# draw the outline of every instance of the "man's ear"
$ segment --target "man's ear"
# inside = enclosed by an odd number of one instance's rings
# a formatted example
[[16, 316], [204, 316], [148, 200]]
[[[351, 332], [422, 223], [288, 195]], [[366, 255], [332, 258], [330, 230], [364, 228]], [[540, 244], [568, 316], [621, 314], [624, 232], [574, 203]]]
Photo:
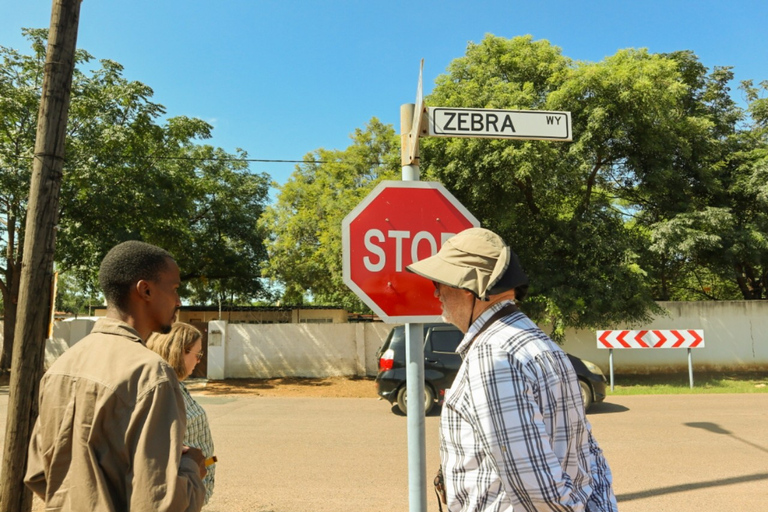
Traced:
[[149, 300], [151, 293], [151, 287], [149, 282], [145, 280], [140, 280], [136, 282], [135, 288], [140, 298], [144, 300]]

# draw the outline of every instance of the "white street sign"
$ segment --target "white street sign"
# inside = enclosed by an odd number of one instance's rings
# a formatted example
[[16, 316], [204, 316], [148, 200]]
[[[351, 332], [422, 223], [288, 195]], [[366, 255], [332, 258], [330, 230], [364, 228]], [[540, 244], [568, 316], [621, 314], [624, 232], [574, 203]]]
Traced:
[[554, 111], [477, 109], [440, 107], [428, 107], [429, 136], [446, 137], [500, 138], [572, 141], [571, 112]]

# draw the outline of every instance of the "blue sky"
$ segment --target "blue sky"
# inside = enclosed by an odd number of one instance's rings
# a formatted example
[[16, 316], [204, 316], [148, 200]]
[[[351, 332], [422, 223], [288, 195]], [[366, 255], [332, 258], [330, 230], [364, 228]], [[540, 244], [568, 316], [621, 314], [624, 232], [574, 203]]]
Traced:
[[[124, 64], [126, 78], [143, 82], [155, 89], [154, 101], [167, 106], [168, 114], [200, 117], [215, 126], [211, 143], [230, 151], [243, 147], [251, 158], [297, 160], [316, 148], [345, 149], [350, 143], [349, 135], [375, 116], [399, 130], [399, 106], [415, 100], [420, 58], [425, 59], [424, 94], [431, 92], [435, 77], [444, 72], [451, 60], [464, 55], [468, 41], [478, 42], [488, 33], [508, 38], [528, 34], [561, 47], [563, 54], [575, 60], [599, 61], [621, 49], [646, 47], [652, 52], [692, 50], [706, 66], [733, 66], [737, 81], [750, 78], [757, 82], [768, 79], [768, 47], [765, 43], [768, 4], [765, 0], [699, 1], [520, 1], [281, 0], [83, 0], [77, 45], [99, 58], [108, 58]], [[26, 50], [27, 46], [20, 33], [21, 27], [49, 27], [51, 4], [50, 0], [0, 0], [0, 45]], [[285, 183], [295, 164], [252, 163], [251, 170], [269, 173], [276, 182]]]

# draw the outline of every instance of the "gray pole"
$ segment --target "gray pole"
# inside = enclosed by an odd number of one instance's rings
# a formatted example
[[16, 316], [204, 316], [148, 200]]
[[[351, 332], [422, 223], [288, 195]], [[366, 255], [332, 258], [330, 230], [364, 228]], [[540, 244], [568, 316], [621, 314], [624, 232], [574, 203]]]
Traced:
[[[426, 463], [425, 430], [424, 375], [424, 335], [423, 324], [408, 323], [405, 327], [406, 341], [407, 428], [408, 438], [409, 496], [409, 512], [426, 512]], [[401, 105], [401, 147], [402, 181], [419, 181], [418, 148], [418, 141], [416, 141], [416, 155], [407, 155], [409, 137], [418, 137], [418, 133], [411, 133], [412, 124], [415, 108], [414, 104]]]
[[694, 385], [693, 375], [692, 360], [692, 354], [690, 346], [687, 350], [688, 364], [689, 376], [689, 380], [690, 388], [693, 389]]
[[609, 349], [609, 358], [610, 380], [610, 388], [613, 393], [614, 389], [614, 375], [613, 354], [613, 348]]

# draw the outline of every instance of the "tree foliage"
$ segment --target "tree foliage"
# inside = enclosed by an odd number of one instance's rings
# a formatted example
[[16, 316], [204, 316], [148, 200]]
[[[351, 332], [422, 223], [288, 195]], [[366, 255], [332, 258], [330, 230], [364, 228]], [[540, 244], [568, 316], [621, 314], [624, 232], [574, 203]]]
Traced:
[[[664, 257], [666, 262], [674, 262], [684, 269], [670, 287], [672, 298], [721, 299], [768, 299], [768, 205], [766, 193], [768, 142], [764, 111], [765, 100], [759, 97], [760, 91], [765, 92], [768, 84], [762, 83], [760, 90], [747, 81], [741, 86], [749, 103], [746, 113], [730, 99], [727, 83], [733, 77], [729, 69], [719, 68], [706, 78], [699, 94], [711, 124], [708, 134], [708, 157], [691, 181], [697, 192], [698, 200], [684, 205], [676, 214], [661, 217], [651, 224], [651, 252]], [[670, 264], [656, 269], [657, 273], [665, 272]]]
[[[530, 36], [505, 39], [489, 35], [481, 43], [469, 45], [465, 56], [454, 60], [426, 100], [429, 105], [480, 108], [562, 110], [572, 112], [574, 139], [569, 143], [475, 139], [426, 139], [422, 144], [426, 177], [443, 182], [484, 225], [500, 233], [518, 253], [533, 282], [528, 309], [535, 317], [554, 321], [556, 335], [565, 326], [605, 326], [642, 321], [655, 309], [653, 299], [668, 299], [672, 288], [682, 289], [700, 279], [715, 279], [719, 292], [733, 291], [739, 269], [754, 267], [758, 258], [765, 258], [765, 230], [754, 223], [742, 233], [738, 226], [759, 213], [758, 188], [751, 187], [751, 196], [736, 193], [759, 181], [754, 172], [734, 163], [744, 134], [736, 134], [736, 124], [744, 116], [728, 94], [729, 71], [719, 67], [709, 74], [690, 51], [664, 55], [633, 49], [620, 51], [598, 63], [574, 62], [546, 41], [534, 41]], [[717, 241], [696, 227], [703, 225], [718, 229]], [[715, 262], [711, 250], [738, 253]], [[753, 149], [749, 154], [750, 170], [759, 160]], [[740, 180], [725, 168], [745, 170]], [[694, 230], [698, 239], [685, 237]], [[758, 111], [765, 106], [757, 103], [752, 109]]]
[[[268, 176], [249, 172], [242, 150], [235, 155], [198, 142], [211, 137], [212, 126], [199, 119], [167, 116], [163, 106], [150, 100], [154, 94], [150, 86], [124, 78], [121, 64], [103, 59], [92, 71], [93, 56], [78, 49], [73, 80], [55, 259], [60, 270], [79, 282], [84, 290], [93, 285], [100, 261], [112, 246], [127, 239], [140, 239], [166, 248], [177, 257], [190, 299], [210, 303], [225, 297], [231, 301], [248, 301], [262, 296], [261, 268], [267, 256], [258, 222], [268, 199]], [[0, 280], [6, 321], [4, 350], [11, 343], [23, 243], [26, 208], [47, 35], [45, 30], [24, 30], [33, 47], [31, 56], [0, 46], [0, 214], [0, 232], [5, 252], [4, 278]]]
[[[422, 178], [440, 181], [487, 227], [500, 233], [518, 254], [533, 283], [525, 307], [536, 319], [553, 321], [555, 336], [563, 333], [565, 327], [607, 327], [641, 322], [658, 310], [655, 300], [766, 298], [766, 232], [768, 100], [761, 98], [767, 84], [742, 86], [750, 104], [746, 111], [735, 104], [728, 85], [733, 76], [728, 68], [707, 69], [690, 50], [655, 55], [644, 49], [625, 49], [596, 63], [572, 61], [548, 41], [535, 41], [530, 36], [505, 39], [490, 35], [451, 63], [446, 73], [439, 77], [426, 103], [433, 106], [508, 109], [566, 110], [572, 112], [574, 140], [569, 143], [480, 139], [422, 139]], [[271, 231], [269, 276], [285, 283], [285, 301], [300, 302], [308, 295], [316, 300], [356, 307], [341, 281], [340, 221], [382, 175], [356, 177], [373, 169], [369, 165], [355, 166], [355, 155], [374, 147], [359, 136], [379, 131], [373, 122], [366, 131], [358, 131], [347, 151], [316, 151], [298, 168], [265, 218], [264, 227]], [[396, 141], [390, 135], [391, 146], [376, 145], [377, 162], [390, 153], [394, 177]]]
[[352, 136], [353, 143], [344, 151], [319, 149], [307, 155], [284, 185], [280, 186], [276, 202], [267, 209], [262, 222], [264, 229], [272, 234], [268, 242], [269, 260], [266, 275], [284, 285], [283, 302], [287, 304], [301, 304], [308, 300], [315, 304], [343, 306], [352, 311], [363, 311], [367, 309], [343, 283], [342, 268], [341, 221], [381, 180], [399, 178], [399, 145], [393, 128], [373, 118], [363, 130], [357, 129]]

